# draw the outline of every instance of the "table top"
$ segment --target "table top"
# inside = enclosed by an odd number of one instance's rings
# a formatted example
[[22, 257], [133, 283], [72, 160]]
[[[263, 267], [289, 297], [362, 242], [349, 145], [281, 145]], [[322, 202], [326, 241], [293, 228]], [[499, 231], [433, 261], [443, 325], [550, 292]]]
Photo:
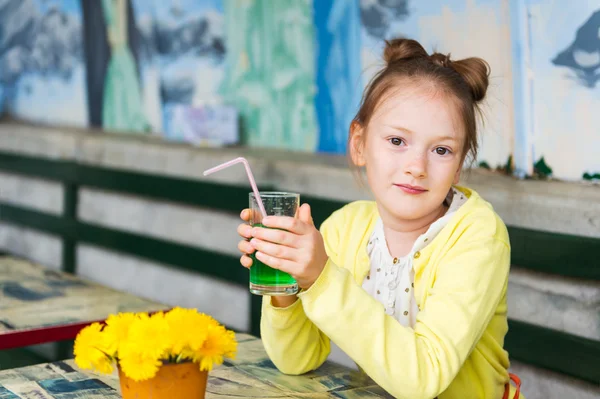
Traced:
[[78, 331], [84, 326], [92, 322], [105, 320], [110, 314], [121, 312], [149, 312], [167, 309], [168, 306], [132, 295], [114, 290], [70, 274], [59, 272], [25, 260], [3, 255], [0, 259], [0, 349], [15, 347], [75, 338]]
[[[227, 361], [221, 366], [210, 372], [205, 399], [273, 398], [297, 398], [320, 399], [339, 398], [350, 399], [393, 398], [371, 380], [363, 373], [333, 363], [327, 362], [317, 370], [300, 376], [288, 376], [280, 373], [268, 358], [260, 339], [244, 334], [237, 334], [238, 346], [238, 353], [235, 361]], [[0, 371], [0, 399], [84, 399], [121, 398], [118, 376], [115, 371], [112, 375], [103, 375], [78, 369], [72, 360], [68, 360], [16, 369]]]

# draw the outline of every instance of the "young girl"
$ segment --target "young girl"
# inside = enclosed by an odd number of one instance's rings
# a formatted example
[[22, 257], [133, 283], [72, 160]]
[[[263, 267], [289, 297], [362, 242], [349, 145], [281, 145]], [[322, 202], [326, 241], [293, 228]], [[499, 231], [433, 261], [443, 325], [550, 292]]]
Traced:
[[[509, 358], [502, 345], [508, 329], [506, 295], [510, 261], [510, 246], [506, 227], [490, 205], [473, 190], [456, 186], [467, 155], [475, 157], [477, 149], [476, 112], [487, 90], [489, 70], [486, 62], [476, 57], [452, 62], [448, 56], [437, 53], [429, 55], [418, 42], [406, 39], [397, 39], [387, 43], [384, 54], [387, 65], [374, 78], [365, 92], [361, 106], [350, 127], [349, 153], [355, 166], [365, 168], [368, 183], [376, 201], [354, 202], [333, 213], [317, 231], [312, 221], [308, 204], [301, 205], [298, 218], [268, 217], [262, 221], [265, 226], [286, 231], [240, 225], [242, 265], [250, 268], [252, 260], [246, 255], [256, 251], [256, 257], [267, 265], [287, 272], [296, 278], [301, 290], [297, 295], [285, 297], [265, 297], [262, 310], [261, 333], [266, 351], [279, 370], [288, 374], [301, 374], [317, 368], [328, 358], [331, 339], [346, 353], [378, 384], [395, 397], [412, 399], [425, 398], [457, 399], [518, 397], [518, 392], [509, 382]], [[246, 209], [241, 216], [247, 222], [250, 213]]]

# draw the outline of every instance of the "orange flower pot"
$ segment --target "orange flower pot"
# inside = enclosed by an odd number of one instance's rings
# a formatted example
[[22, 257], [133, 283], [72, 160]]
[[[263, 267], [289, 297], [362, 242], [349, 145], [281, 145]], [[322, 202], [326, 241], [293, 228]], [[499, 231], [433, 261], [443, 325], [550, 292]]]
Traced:
[[136, 382], [125, 375], [119, 367], [119, 373], [120, 383], [123, 399], [171, 399], [175, 398], [196, 399], [204, 399], [206, 390], [208, 371], [199, 371], [199, 365], [191, 362], [176, 364], [167, 364], [162, 366], [154, 377], [147, 380]]

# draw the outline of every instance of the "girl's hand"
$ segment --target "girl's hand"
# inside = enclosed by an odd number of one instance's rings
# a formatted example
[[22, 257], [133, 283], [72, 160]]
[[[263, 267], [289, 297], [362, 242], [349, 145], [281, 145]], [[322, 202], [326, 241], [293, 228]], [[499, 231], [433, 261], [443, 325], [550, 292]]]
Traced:
[[238, 244], [238, 248], [242, 255], [240, 259], [240, 263], [246, 268], [250, 268], [252, 264], [252, 259], [248, 255], [254, 253], [255, 249], [249, 242], [252, 237], [252, 227], [248, 224], [250, 220], [251, 214], [250, 209], [244, 209], [240, 215], [241, 219], [246, 222], [239, 225], [237, 229], [238, 234], [243, 238]]
[[[251, 209], [244, 209], [239, 216], [246, 222], [239, 225], [237, 230], [239, 235], [243, 238], [238, 244], [238, 248], [242, 254], [240, 262], [243, 266], [249, 269], [252, 265], [253, 261], [248, 255], [254, 253], [256, 249], [248, 242], [252, 237], [253, 228], [248, 223], [251, 218]], [[293, 304], [297, 299], [297, 295], [291, 295], [289, 296], [275, 296], [271, 297], [271, 304], [276, 307], [284, 308]]]
[[[288, 273], [296, 279], [300, 288], [306, 289], [310, 288], [320, 275], [328, 259], [322, 236], [314, 225], [309, 204], [304, 204], [300, 207], [298, 218], [279, 216], [271, 216], [263, 219], [263, 225], [270, 228], [251, 227], [251, 236], [250, 245], [256, 251], [256, 258], [271, 267]], [[246, 251], [248, 247], [244, 245], [239, 249]], [[237, 231], [246, 234], [247, 230]], [[242, 264], [245, 264], [242, 256]]]

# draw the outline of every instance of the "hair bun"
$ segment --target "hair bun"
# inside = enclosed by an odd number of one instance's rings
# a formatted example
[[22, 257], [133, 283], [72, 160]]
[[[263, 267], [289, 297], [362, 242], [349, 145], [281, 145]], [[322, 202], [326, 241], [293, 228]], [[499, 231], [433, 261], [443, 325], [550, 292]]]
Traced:
[[450, 54], [434, 53], [429, 55], [422, 45], [415, 40], [402, 38], [397, 38], [387, 42], [384, 51], [384, 60], [388, 67], [396, 62], [419, 58], [427, 59], [432, 63], [439, 66], [447, 68], [451, 68], [461, 76], [467, 84], [471, 93], [474, 102], [482, 101], [485, 97], [489, 82], [489, 78], [490, 68], [488, 63], [482, 59], [475, 57], [454, 61], [450, 60]]
[[441, 53], [432, 53], [429, 58], [432, 62], [437, 65], [444, 67], [450, 67], [451, 65], [450, 54], [446, 55]]
[[450, 58], [450, 54], [433, 53], [430, 57], [430, 60], [437, 65], [454, 69], [456, 72], [460, 74], [469, 87], [472, 95], [473, 101], [478, 102], [484, 100], [489, 83], [489, 78], [490, 68], [488, 63], [481, 58], [473, 57], [461, 60], [453, 61]]
[[421, 44], [414, 40], [410, 39], [399, 38], [388, 41], [386, 39], [386, 45], [384, 51], [384, 60], [388, 66], [389, 65], [398, 61], [422, 57], [428, 57], [428, 54]]
[[477, 57], [474, 57], [452, 62], [451, 67], [461, 75], [469, 87], [474, 101], [477, 102], [482, 101], [485, 97], [489, 85], [490, 65], [484, 60]]

